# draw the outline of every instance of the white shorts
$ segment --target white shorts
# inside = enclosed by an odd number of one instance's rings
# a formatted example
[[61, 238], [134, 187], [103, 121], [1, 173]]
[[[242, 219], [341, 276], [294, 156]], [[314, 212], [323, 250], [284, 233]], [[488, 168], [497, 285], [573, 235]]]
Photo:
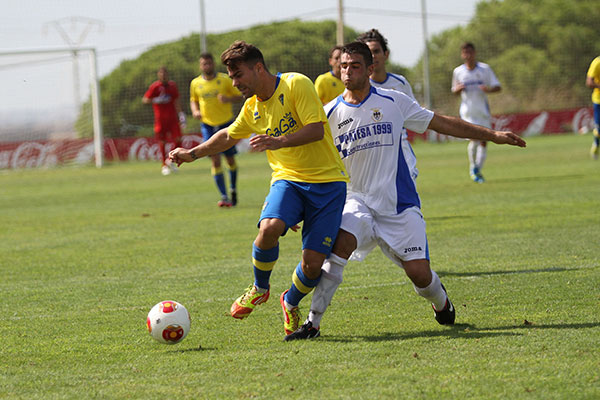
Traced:
[[401, 261], [407, 261], [419, 259], [429, 259], [428, 244], [426, 234], [426, 225], [422, 213], [418, 207], [411, 207], [396, 215], [379, 215], [370, 210], [359, 196], [348, 193], [342, 217], [341, 228], [355, 236], [357, 240], [357, 249], [352, 253], [350, 260], [362, 261], [378, 244], [384, 254], [397, 265], [402, 266]]

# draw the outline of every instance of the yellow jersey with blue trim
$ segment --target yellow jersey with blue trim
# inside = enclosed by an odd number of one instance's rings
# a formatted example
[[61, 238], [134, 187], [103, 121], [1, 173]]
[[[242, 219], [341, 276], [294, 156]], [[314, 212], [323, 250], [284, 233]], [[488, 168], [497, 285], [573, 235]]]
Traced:
[[232, 120], [234, 115], [232, 103], [222, 103], [218, 98], [219, 94], [230, 97], [235, 96], [241, 96], [241, 93], [233, 85], [231, 78], [226, 74], [218, 72], [213, 79], [207, 80], [201, 75], [192, 80], [190, 84], [190, 101], [198, 103], [203, 123], [213, 126], [222, 125]]
[[324, 137], [320, 140], [298, 146], [265, 151], [272, 170], [272, 183], [281, 179], [299, 182], [320, 183], [341, 181], [348, 182], [348, 176], [335, 146], [326, 115], [311, 80], [300, 73], [277, 73], [275, 92], [269, 99], [262, 101], [255, 95], [246, 100], [235, 121], [227, 129], [231, 138], [240, 139], [249, 137], [253, 134], [265, 134], [276, 137], [292, 134], [311, 123], [322, 123], [324, 127]]
[[316, 79], [315, 82], [315, 88], [320, 99], [323, 104], [327, 104], [328, 103], [339, 95], [344, 91], [345, 87], [342, 81], [335, 76], [332, 71], [319, 75]]
[[[598, 56], [591, 63], [586, 76], [593, 78], [596, 84], [600, 84], [600, 56]], [[592, 93], [592, 102], [596, 104], [600, 104], [600, 89], [595, 88]]]

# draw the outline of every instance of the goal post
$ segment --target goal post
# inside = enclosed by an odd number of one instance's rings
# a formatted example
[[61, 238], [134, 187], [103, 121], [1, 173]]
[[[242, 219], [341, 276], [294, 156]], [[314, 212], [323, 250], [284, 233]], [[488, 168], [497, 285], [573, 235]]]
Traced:
[[[84, 81], [79, 75], [79, 55], [87, 55], [89, 75], [87, 79], [89, 83], [89, 106], [91, 110], [91, 123], [93, 131], [93, 155], [95, 166], [99, 168], [103, 166], [103, 138], [100, 89], [98, 75], [96, 50], [92, 47], [69, 47], [62, 48], [24, 49], [20, 50], [0, 51], [0, 70], [10, 70], [10, 73], [2, 73], [6, 78], [14, 82], [27, 82], [28, 75], [19, 71], [26, 68], [36, 68], [36, 65], [61, 63], [59, 67], [61, 74], [65, 74], [68, 61], [72, 62], [74, 102], [74, 106], [64, 106], [58, 101], [63, 95], [59, 93], [56, 106], [64, 108], [73, 108], [75, 112], [71, 116], [73, 123], [81, 112], [84, 102], [80, 101], [80, 81]], [[41, 133], [30, 137], [25, 133], [30, 125], [38, 125], [37, 121], [25, 121], [21, 120], [20, 125], [8, 133], [0, 131], [0, 169], [9, 165], [8, 160], [11, 156], [6, 149], [16, 150], [15, 142], [22, 142], [27, 148], [40, 147], [39, 142], [46, 142], [52, 139], [48, 133]], [[33, 88], [32, 92], [25, 95], [31, 97], [31, 103], [24, 107], [26, 113], [33, 116], [40, 112], [41, 104], [36, 103], [36, 96], [43, 90], [39, 84], [32, 84]], [[45, 78], [49, 81], [57, 81], [54, 90], [64, 84], [64, 77], [52, 76], [53, 72], [48, 72], [37, 66], [38, 70], [28, 76], [36, 77], [47, 74]], [[62, 163], [63, 155], [53, 154], [48, 164], [43, 160], [21, 162], [25, 166], [47, 166]], [[2, 117], [5, 121], [18, 112], [13, 110], [17, 110], [18, 104], [7, 103], [1, 106], [4, 110]], [[82, 147], [81, 140], [77, 145], [52, 143], [48, 147], [54, 151], [76, 147]], [[57, 56], [65, 56], [65, 60], [47, 59], [39, 59], [40, 57]], [[11, 95], [18, 98], [20, 88], [16, 87]], [[49, 150], [40, 150], [39, 152], [47, 154]], [[77, 156], [68, 154], [67, 159], [71, 157]], [[54, 71], [49, 66], [47, 71]], [[9, 122], [3, 125], [11, 125]]]

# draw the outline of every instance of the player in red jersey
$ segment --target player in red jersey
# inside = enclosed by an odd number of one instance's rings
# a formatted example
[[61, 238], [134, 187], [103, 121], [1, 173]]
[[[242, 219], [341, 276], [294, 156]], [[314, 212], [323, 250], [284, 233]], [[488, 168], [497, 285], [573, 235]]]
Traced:
[[178, 89], [174, 81], [168, 80], [168, 72], [166, 67], [162, 66], [157, 72], [158, 80], [152, 83], [144, 95], [142, 101], [146, 104], [152, 104], [154, 113], [154, 126], [155, 136], [159, 143], [162, 162], [162, 174], [167, 175], [176, 170], [176, 166], [167, 161], [165, 146], [166, 142], [171, 143], [176, 147], [180, 147], [181, 137], [181, 128], [185, 128], [186, 119], [180, 105]]

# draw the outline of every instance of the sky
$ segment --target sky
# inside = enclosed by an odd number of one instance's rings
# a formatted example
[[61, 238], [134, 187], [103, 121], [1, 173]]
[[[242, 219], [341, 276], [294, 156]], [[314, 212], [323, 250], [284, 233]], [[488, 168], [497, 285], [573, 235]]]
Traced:
[[[6, 56], [1, 54], [14, 51], [66, 48], [70, 42], [83, 47], [92, 47], [96, 49], [99, 76], [105, 76], [126, 59], [133, 59], [153, 45], [178, 39], [200, 31], [200, 0], [19, 0], [0, 0], [0, 82], [6, 93], [0, 97], [0, 121], [11, 113], [53, 107], [71, 108], [75, 103], [72, 62], [69, 55]], [[360, 32], [376, 27], [389, 41], [390, 57], [393, 62], [408, 66], [414, 65], [424, 49], [420, 0], [376, 0], [369, 3], [357, 0], [343, 0], [345, 24]], [[266, 23], [297, 18], [306, 21], [316, 21], [337, 18], [338, 0], [304, 0], [300, 1], [270, 0], [239, 1], [233, 0], [204, 0], [207, 33], [219, 33]], [[465, 25], [474, 14], [478, 0], [426, 0], [428, 36], [458, 25]], [[79, 58], [79, 73], [82, 78], [79, 97], [84, 98], [89, 94], [86, 78], [89, 74], [87, 58]]]

